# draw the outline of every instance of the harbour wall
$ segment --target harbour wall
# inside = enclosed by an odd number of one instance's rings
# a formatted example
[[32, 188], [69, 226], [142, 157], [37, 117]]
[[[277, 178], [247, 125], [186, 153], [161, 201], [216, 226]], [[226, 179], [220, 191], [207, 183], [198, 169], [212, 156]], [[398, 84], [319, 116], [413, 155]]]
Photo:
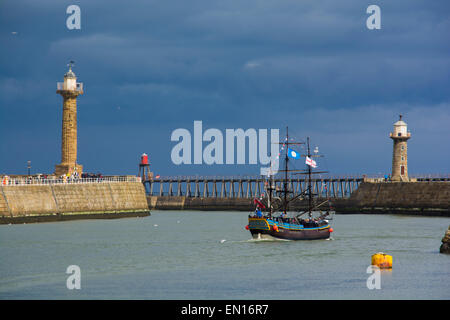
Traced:
[[150, 213], [145, 194], [145, 190], [141, 182], [108, 182], [69, 184], [23, 185], [0, 185], [0, 224], [57, 221], [64, 220], [132, 217], [139, 216], [148, 216]]
[[432, 216], [450, 216], [450, 181], [422, 181], [420, 182], [376, 182], [378, 183], [365, 182], [361, 183], [358, 189], [353, 192], [348, 200], [343, 205], [340, 209], [345, 213], [393, 213]]
[[[153, 210], [193, 210], [216, 211], [246, 211], [250, 212], [255, 210], [255, 205], [252, 198], [205, 198], [199, 197], [193, 198], [181, 196], [147, 196], [149, 208]], [[308, 205], [308, 200], [296, 200], [289, 204], [289, 210], [299, 210], [306, 209]], [[353, 209], [349, 204], [348, 199], [334, 199], [331, 201], [332, 209], [348, 207]], [[325, 204], [320, 208], [324, 210], [329, 208], [328, 204]], [[320, 203], [328, 199], [320, 198], [316, 201]]]
[[247, 198], [214, 198], [210, 197], [206, 198], [198, 197], [172, 196], [147, 196], [148, 204], [150, 209], [163, 210], [193, 210], [216, 211], [225, 211], [229, 210], [238, 211], [245, 211], [254, 210], [255, 207], [253, 203], [253, 199]]
[[[450, 216], [450, 182], [362, 182], [356, 190], [347, 198], [336, 198], [330, 199], [332, 208], [339, 214], [355, 214], [359, 213], [374, 214], [405, 214], [431, 216]], [[149, 208], [159, 210], [191, 210], [224, 211], [228, 210], [239, 211], [252, 211], [256, 208], [251, 198], [226, 197], [228, 198], [172, 196], [147, 196]], [[289, 205], [291, 210], [300, 210], [306, 208], [307, 200], [298, 200]], [[325, 201], [327, 198], [319, 198], [317, 202]], [[322, 208], [326, 209], [328, 205], [324, 204]]]

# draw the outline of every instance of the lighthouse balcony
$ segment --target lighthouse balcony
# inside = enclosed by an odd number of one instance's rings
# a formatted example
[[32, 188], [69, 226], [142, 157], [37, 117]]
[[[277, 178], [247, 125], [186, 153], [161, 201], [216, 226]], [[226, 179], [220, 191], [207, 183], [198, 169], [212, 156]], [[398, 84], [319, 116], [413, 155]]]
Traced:
[[390, 138], [397, 139], [409, 139], [411, 137], [411, 133], [410, 132], [404, 133], [400, 132], [396, 133], [392, 133], [391, 131], [390, 136]]
[[57, 91], [73, 91], [81, 93], [83, 93], [83, 83], [78, 83], [78, 82], [73, 84], [64, 82], [58, 82], [57, 85]]

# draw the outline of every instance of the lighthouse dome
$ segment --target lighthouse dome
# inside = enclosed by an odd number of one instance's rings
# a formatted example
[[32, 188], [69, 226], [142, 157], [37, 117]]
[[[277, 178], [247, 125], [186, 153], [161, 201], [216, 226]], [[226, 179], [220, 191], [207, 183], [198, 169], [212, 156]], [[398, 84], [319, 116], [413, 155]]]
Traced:
[[76, 76], [72, 70], [71, 71], [71, 67], [68, 72], [64, 75], [64, 78], [76, 78]]
[[394, 126], [407, 126], [407, 125], [404, 121], [400, 120], [396, 122], [395, 121]]
[[398, 121], [394, 123], [394, 126], [407, 126], [407, 124], [402, 120], [402, 116], [401, 114]]
[[404, 137], [408, 136], [407, 128], [407, 124], [402, 120], [402, 115], [400, 115], [400, 117], [398, 121], [394, 123], [394, 127], [393, 134], [394, 137]]

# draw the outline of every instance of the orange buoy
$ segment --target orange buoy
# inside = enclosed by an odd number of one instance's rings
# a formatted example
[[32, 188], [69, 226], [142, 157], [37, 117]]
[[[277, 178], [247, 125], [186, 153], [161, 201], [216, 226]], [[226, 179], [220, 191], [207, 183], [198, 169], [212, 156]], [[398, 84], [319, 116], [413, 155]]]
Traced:
[[381, 252], [375, 253], [377, 254], [372, 255], [371, 264], [383, 269], [384, 268], [388, 269], [392, 268], [392, 256], [389, 255]]
[[330, 234], [331, 233], [334, 231], [333, 228], [330, 227], [329, 230]]
[[249, 226], [247, 224], [245, 227], [246, 230], [249, 230]]
[[278, 226], [276, 225], [274, 225], [273, 228], [274, 231], [278, 232]]

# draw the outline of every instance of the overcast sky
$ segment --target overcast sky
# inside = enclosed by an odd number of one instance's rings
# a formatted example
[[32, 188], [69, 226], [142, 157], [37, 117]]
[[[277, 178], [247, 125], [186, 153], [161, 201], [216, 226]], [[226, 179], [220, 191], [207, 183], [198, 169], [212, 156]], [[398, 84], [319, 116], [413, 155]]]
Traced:
[[[279, 129], [282, 135], [287, 125], [294, 138], [302, 140], [308, 135], [326, 157], [318, 165], [334, 174], [389, 173], [392, 161], [392, 142], [388, 137], [401, 112], [413, 137], [408, 142], [409, 174], [430, 173], [448, 173], [450, 154], [450, 2], [446, 0], [423, 1], [299, 0], [220, 0], [117, 1], [3, 0], [0, 6], [0, 173], [26, 173], [26, 161], [32, 160], [33, 172], [49, 173], [60, 160], [62, 97], [56, 94], [56, 82], [62, 81], [69, 60], [76, 61], [73, 69], [86, 92], [78, 98], [78, 161], [87, 171], [108, 174], [137, 174], [139, 155], [144, 152], [149, 153], [154, 173], [164, 175], [208, 175], [257, 174], [260, 166], [224, 165], [173, 165], [169, 154], [176, 143], [170, 141], [171, 132], [184, 127], [193, 133], [193, 120], [202, 120], [204, 128], [231, 129]], [[366, 27], [367, 7], [376, 3], [381, 9], [381, 30], [370, 30]], [[66, 8], [75, 3], [81, 8], [81, 30], [68, 30]]]

